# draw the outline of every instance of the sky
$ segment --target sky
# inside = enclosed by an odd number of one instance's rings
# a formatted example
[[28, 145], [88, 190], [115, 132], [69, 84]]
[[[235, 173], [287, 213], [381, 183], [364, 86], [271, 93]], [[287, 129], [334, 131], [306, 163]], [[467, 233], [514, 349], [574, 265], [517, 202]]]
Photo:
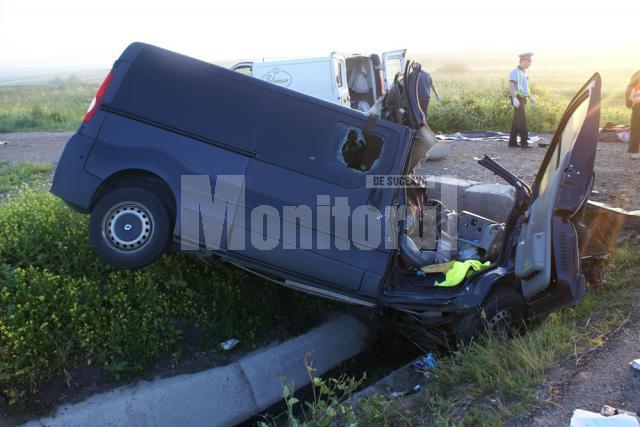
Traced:
[[411, 53], [430, 55], [481, 52], [489, 54], [513, 56], [522, 51], [580, 51], [597, 56], [611, 48], [630, 52], [630, 59], [640, 64], [640, 41], [637, 30], [640, 0], [608, 0], [597, 7], [584, 1], [540, 0], [413, 1], [279, 0], [209, 2], [189, 0], [115, 0], [103, 1], [81, 0], [0, 0], [0, 74], [14, 70], [57, 69], [85, 67], [108, 68], [128, 44], [134, 41], [143, 41], [213, 62], [326, 55], [332, 51], [367, 53], [407, 47]]

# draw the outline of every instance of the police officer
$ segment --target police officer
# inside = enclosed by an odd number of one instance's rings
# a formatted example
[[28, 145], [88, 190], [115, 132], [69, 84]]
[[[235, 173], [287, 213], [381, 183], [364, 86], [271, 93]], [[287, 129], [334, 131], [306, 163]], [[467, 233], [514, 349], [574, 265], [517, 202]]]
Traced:
[[509, 147], [517, 147], [517, 137], [520, 136], [520, 144], [522, 148], [528, 148], [528, 129], [525, 108], [527, 97], [534, 109], [536, 106], [536, 102], [530, 94], [528, 77], [526, 71], [530, 66], [533, 53], [527, 52], [519, 55], [519, 65], [510, 72], [509, 77], [509, 92], [512, 105], [514, 109], [514, 113], [510, 135], [509, 143]]
[[632, 159], [640, 159], [640, 78], [640, 71], [637, 71], [632, 77], [625, 92], [626, 106], [632, 109], [630, 138], [628, 150]]

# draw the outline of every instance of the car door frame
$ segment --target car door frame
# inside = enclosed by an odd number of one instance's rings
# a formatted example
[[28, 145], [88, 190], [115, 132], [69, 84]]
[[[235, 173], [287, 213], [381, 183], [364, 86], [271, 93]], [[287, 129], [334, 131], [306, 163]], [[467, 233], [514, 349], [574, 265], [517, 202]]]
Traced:
[[[572, 220], [585, 204], [593, 184], [593, 170], [595, 158], [600, 114], [601, 88], [601, 77], [595, 73], [576, 94], [565, 111], [542, 162], [533, 186], [532, 197], [528, 210], [524, 214], [515, 256], [515, 275], [520, 279], [522, 295], [531, 300], [545, 290], [553, 283], [569, 292], [574, 302], [582, 298], [584, 291], [584, 279], [580, 273], [577, 233]], [[584, 119], [570, 149], [565, 152], [563, 157], [554, 157], [554, 153], [562, 151], [563, 134], [574, 114], [588, 101]], [[544, 189], [541, 188], [551, 161], [556, 161], [556, 167]]]
[[385, 92], [389, 90], [390, 86], [390, 82], [393, 82], [395, 76], [387, 76], [387, 61], [396, 59], [400, 60], [401, 67], [400, 72], [404, 73], [406, 66], [406, 53], [407, 49], [396, 49], [398, 50], [393, 50], [382, 53], [381, 60], [381, 66], [383, 71], [383, 75], [384, 85]]
[[[336, 98], [337, 104], [350, 108], [350, 97], [346, 69], [346, 60], [347, 56], [345, 54], [338, 52], [332, 52], [330, 55], [330, 61], [332, 81], [332, 85]], [[341, 85], [338, 84], [336, 72], [335, 73], [337, 63], [341, 63], [340, 72]]]

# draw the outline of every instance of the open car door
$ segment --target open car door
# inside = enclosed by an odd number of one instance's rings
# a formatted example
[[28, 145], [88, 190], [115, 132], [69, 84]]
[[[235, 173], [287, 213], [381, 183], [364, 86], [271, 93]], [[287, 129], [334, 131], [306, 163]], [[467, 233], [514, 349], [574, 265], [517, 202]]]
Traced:
[[584, 293], [585, 280], [580, 271], [577, 234], [574, 223], [580, 210], [584, 207], [593, 185], [594, 169], [600, 112], [601, 77], [596, 73], [574, 97], [564, 114], [556, 131], [538, 173], [533, 187], [531, 203], [523, 219], [515, 259], [515, 274], [521, 281], [523, 294], [528, 300], [546, 289], [562, 293], [564, 303], [580, 301]]
[[401, 49], [385, 52], [382, 55], [382, 65], [385, 87], [384, 89], [386, 93], [393, 84], [396, 73], [404, 73], [405, 69], [405, 63], [406, 49]]

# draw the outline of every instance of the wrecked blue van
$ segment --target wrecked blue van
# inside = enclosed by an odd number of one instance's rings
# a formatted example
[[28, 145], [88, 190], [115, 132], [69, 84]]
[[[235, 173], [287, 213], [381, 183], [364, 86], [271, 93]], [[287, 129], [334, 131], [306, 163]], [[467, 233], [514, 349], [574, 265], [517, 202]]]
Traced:
[[[134, 43], [123, 52], [99, 89], [79, 129], [67, 143], [55, 173], [51, 191], [76, 210], [90, 214], [89, 234], [97, 256], [118, 267], [135, 268], [147, 265], [167, 251], [188, 251], [206, 259], [229, 263], [301, 291], [344, 302], [369, 307], [415, 325], [414, 329], [432, 340], [469, 339], [487, 323], [491, 327], [523, 321], [581, 300], [586, 282], [580, 271], [579, 234], [581, 216], [592, 185], [600, 106], [600, 78], [596, 73], [577, 93], [564, 114], [534, 182], [530, 186], [488, 157], [478, 161], [514, 187], [514, 204], [504, 221], [495, 221], [456, 206], [454, 210], [426, 184], [418, 172], [435, 140], [417, 103], [418, 64], [409, 64], [379, 104], [366, 114], [151, 45]], [[463, 264], [464, 274], [451, 283], [447, 273]]]

